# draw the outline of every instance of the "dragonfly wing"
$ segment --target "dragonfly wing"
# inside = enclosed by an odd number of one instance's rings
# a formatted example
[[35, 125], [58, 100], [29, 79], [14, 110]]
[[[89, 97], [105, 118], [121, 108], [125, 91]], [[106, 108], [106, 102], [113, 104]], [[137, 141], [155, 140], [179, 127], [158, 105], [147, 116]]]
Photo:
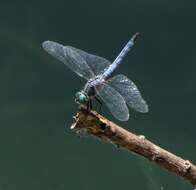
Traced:
[[106, 84], [105, 83], [101, 89], [97, 91], [98, 95], [103, 101], [106, 105], [114, 117], [118, 119], [119, 120], [123, 121], [127, 121], [129, 118], [129, 112], [128, 108], [124, 99], [120, 94], [120, 93], [115, 90], [115, 89], [110, 86]]
[[76, 51], [68, 46], [64, 46], [58, 43], [50, 41], [44, 41], [42, 45], [45, 51], [47, 52], [54, 57], [61, 61], [73, 71], [79, 75], [79, 76], [84, 78], [88, 80], [89, 79], [94, 77], [94, 74], [92, 70], [88, 65], [85, 59]]
[[128, 78], [124, 75], [120, 74], [121, 75], [117, 75], [110, 79], [109, 84], [119, 92], [124, 98], [126, 102], [129, 106], [137, 111], [144, 113], [148, 112], [148, 106], [144, 99], [142, 97], [140, 93], [140, 92], [135, 84]]
[[80, 56], [84, 58], [84, 59], [87, 63], [94, 73], [95, 75], [99, 75], [99, 74], [103, 73], [104, 69], [106, 69], [111, 63], [111, 62], [104, 58], [99, 56], [93, 55], [79, 49], [69, 46], [69, 48], [70, 48], [77, 52]]

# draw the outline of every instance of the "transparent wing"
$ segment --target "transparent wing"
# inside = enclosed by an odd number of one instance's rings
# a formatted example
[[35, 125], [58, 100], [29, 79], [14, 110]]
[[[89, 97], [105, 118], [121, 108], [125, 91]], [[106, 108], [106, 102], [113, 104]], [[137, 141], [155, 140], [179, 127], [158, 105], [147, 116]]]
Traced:
[[94, 74], [92, 70], [88, 65], [86, 61], [78, 52], [67, 46], [64, 46], [58, 43], [50, 41], [44, 41], [42, 45], [44, 49], [44, 50], [56, 58], [61, 61], [73, 71], [79, 75], [79, 76], [84, 78], [88, 80], [89, 79], [94, 77]]
[[105, 69], [112, 63], [106, 59], [105, 58], [94, 55], [87, 53], [86, 52], [76, 48], [69, 46], [69, 48], [70, 48], [77, 52], [80, 56], [84, 58], [84, 59], [87, 63], [94, 73], [95, 75], [99, 75], [99, 74], [103, 73], [104, 69]]
[[148, 112], [148, 106], [144, 99], [142, 97], [136, 85], [128, 78], [124, 75], [120, 74], [121, 75], [117, 75], [110, 79], [109, 84], [110, 85], [118, 91], [124, 98], [126, 102], [129, 106], [137, 111], [145, 113], [146, 112]]
[[127, 121], [129, 118], [129, 112], [128, 108], [124, 99], [120, 94], [119, 92], [118, 92], [113, 88], [106, 84], [105, 83], [101, 89], [97, 91], [98, 95], [103, 101], [106, 105], [114, 117], [118, 119], [119, 120], [123, 121]]

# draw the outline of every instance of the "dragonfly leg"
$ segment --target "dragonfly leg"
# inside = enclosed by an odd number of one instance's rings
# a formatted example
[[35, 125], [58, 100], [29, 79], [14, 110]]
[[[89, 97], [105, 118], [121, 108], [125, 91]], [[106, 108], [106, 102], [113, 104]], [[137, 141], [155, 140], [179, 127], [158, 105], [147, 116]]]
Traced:
[[97, 96], [95, 96], [95, 100], [98, 102], [100, 106], [99, 105], [99, 110], [97, 111], [100, 111], [102, 106], [102, 103]]
[[88, 111], [92, 110], [92, 100], [90, 100], [88, 101], [86, 106], [87, 110]]
[[88, 101], [86, 105], [87, 112], [88, 111], [90, 111], [90, 101]]
[[90, 98], [89, 103], [90, 110], [92, 110], [92, 100]]

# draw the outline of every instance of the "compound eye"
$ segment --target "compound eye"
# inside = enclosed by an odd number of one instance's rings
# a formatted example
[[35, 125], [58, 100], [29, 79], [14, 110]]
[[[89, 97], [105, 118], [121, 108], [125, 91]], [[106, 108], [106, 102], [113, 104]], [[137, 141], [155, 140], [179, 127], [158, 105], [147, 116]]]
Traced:
[[84, 94], [80, 94], [79, 99], [80, 102], [83, 103], [87, 102], [87, 98]]
[[79, 92], [78, 91], [75, 95], [76, 98], [78, 99], [80, 97], [81, 93]]

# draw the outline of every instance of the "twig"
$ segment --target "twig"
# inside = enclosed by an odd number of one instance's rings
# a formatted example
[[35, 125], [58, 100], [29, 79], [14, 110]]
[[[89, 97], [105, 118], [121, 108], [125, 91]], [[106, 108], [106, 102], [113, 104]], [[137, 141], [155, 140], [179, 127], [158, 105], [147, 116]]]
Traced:
[[196, 186], [196, 166], [192, 164], [189, 160], [185, 160], [165, 150], [154, 144], [148, 140], [142, 135], [136, 135], [118, 126], [97, 113], [98, 112], [92, 111], [89, 113], [83, 111], [79, 111], [74, 118], [74, 122], [70, 128], [76, 132], [84, 131], [99, 138], [103, 140], [107, 140], [112, 143], [123, 148], [127, 149], [132, 152], [136, 153], [159, 165], [160, 167], [164, 168], [173, 173], [189, 181], [192, 185]]

